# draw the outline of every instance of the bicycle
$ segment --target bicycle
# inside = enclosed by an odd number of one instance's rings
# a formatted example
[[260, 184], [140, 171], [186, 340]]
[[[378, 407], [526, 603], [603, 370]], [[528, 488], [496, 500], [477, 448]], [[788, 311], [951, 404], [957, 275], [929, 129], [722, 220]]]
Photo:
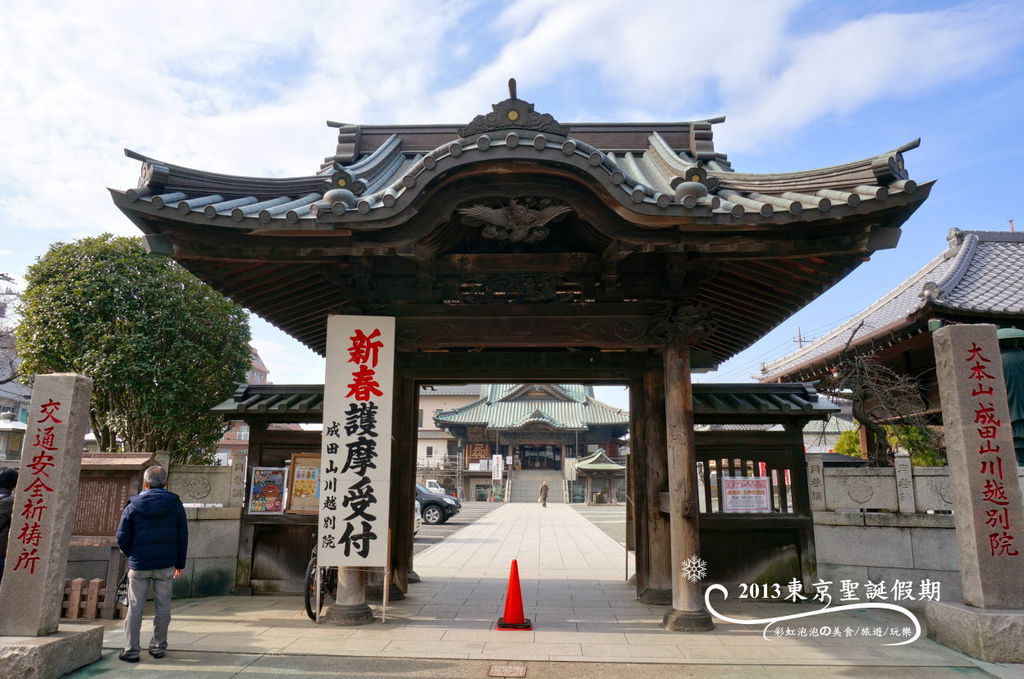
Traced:
[[317, 548], [314, 544], [306, 570], [305, 577], [304, 600], [306, 615], [315, 622], [324, 605], [325, 595], [329, 595], [336, 599], [337, 595], [337, 567], [319, 567], [320, 575], [320, 590], [318, 594], [316, 581], [317, 575]]

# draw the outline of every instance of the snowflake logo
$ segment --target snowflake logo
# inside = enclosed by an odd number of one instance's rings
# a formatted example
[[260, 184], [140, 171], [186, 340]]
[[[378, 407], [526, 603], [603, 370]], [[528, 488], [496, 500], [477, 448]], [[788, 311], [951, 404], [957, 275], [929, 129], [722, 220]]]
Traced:
[[696, 555], [692, 555], [682, 563], [682, 573], [685, 578], [691, 582], [695, 583], [700, 581], [707, 577], [707, 562]]

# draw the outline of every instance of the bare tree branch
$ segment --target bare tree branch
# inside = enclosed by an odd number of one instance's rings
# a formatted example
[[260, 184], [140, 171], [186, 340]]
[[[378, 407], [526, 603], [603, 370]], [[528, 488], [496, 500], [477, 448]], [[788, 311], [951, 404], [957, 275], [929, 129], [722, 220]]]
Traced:
[[[889, 368], [870, 355], [845, 354], [841, 359], [840, 366], [820, 383], [819, 391], [833, 396], [848, 398], [852, 401], [852, 411], [855, 418], [866, 430], [868, 460], [875, 466], [891, 466], [894, 458], [893, 443], [911, 452], [922, 445], [941, 450], [943, 446], [936, 432], [921, 413], [926, 409], [917, 379]], [[909, 432], [918, 430], [917, 436], [911, 436]]]

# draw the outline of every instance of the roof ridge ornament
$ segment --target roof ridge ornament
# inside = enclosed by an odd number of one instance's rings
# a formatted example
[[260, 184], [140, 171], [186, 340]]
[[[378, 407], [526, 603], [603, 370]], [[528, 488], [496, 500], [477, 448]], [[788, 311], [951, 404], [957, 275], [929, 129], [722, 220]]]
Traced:
[[514, 78], [509, 78], [509, 98], [492, 105], [492, 113], [478, 115], [467, 125], [456, 131], [460, 138], [466, 138], [499, 130], [514, 129], [542, 132], [565, 137], [569, 131], [549, 114], [536, 112], [534, 104], [517, 98], [517, 86]]

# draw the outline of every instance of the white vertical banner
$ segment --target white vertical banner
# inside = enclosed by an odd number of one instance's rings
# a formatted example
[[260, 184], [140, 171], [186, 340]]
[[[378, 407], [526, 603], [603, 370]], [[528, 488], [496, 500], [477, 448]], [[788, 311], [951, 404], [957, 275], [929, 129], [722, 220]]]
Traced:
[[502, 455], [498, 454], [494, 454], [492, 457], [491, 469], [492, 473], [492, 480], [502, 481], [503, 476], [503, 464], [504, 460]]
[[328, 316], [327, 353], [323, 411], [324, 429], [322, 440], [318, 545], [318, 565], [326, 566], [382, 567], [387, 565], [387, 543], [390, 503], [392, 410], [394, 382], [395, 321], [393, 317], [347, 316]]

